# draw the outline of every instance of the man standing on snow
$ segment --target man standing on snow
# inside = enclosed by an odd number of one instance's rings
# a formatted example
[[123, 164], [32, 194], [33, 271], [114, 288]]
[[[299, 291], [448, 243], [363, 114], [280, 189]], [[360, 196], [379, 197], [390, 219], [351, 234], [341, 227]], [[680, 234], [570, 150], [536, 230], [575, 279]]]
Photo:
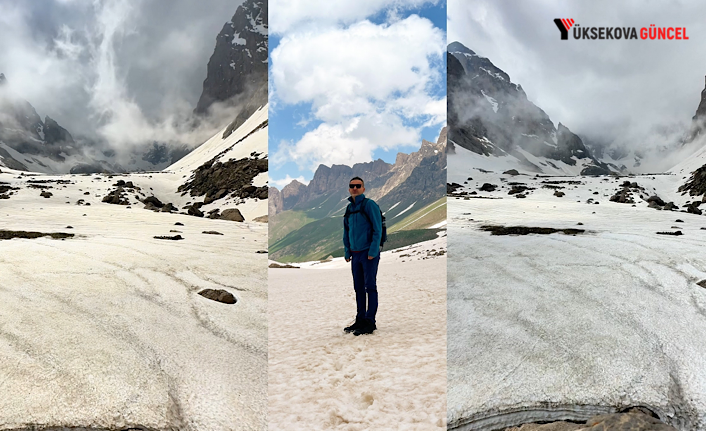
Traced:
[[347, 262], [352, 262], [352, 271], [357, 308], [356, 322], [345, 328], [344, 332], [352, 332], [357, 336], [363, 334], [370, 334], [376, 329], [375, 318], [378, 306], [378, 298], [376, 282], [376, 277], [379, 263], [383, 228], [382, 217], [379, 207], [375, 202], [364, 197], [365, 188], [363, 180], [357, 176], [349, 181], [350, 204], [348, 204], [344, 218], [344, 231], [343, 240], [345, 251], [345, 258]]

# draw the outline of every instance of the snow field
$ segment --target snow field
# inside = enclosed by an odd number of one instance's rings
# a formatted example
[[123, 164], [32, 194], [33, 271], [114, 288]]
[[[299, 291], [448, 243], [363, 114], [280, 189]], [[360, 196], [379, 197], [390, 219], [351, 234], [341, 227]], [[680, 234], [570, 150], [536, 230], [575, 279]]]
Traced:
[[[29, 177], [3, 167], [0, 181], [22, 188], [0, 202], [0, 229], [9, 230], [73, 233], [77, 236], [60, 241], [48, 238], [0, 240], [0, 416], [0, 429], [53, 428], [187, 430], [267, 430], [267, 254], [267, 230], [266, 224], [250, 222], [241, 223], [145, 210], [139, 199], [153, 195], [180, 208], [188, 202], [203, 200], [175, 192], [191, 172], [250, 131], [246, 129], [264, 118], [252, 118], [225, 140], [218, 135], [165, 172], [118, 175], [36, 175], [33, 180], [70, 180], [71, 184], [48, 183], [51, 198], [40, 197], [40, 190], [27, 187]], [[223, 156], [247, 156], [253, 151], [266, 152], [266, 127], [250, 135]], [[129, 206], [102, 203], [102, 199], [118, 180], [131, 181], [142, 190], [128, 193]], [[267, 200], [236, 205], [247, 220], [267, 214]], [[223, 289], [236, 296], [237, 304], [223, 304], [197, 294], [204, 289]], [[236, 206], [229, 197], [204, 206], [202, 210]], [[184, 240], [166, 240], [153, 237], [180, 235]], [[267, 108], [253, 115], [266, 118]], [[79, 198], [91, 205], [77, 205]], [[261, 174], [254, 181], [266, 181]], [[211, 230], [223, 234], [203, 234]]]
[[[378, 329], [371, 335], [344, 334], [343, 328], [353, 322], [356, 310], [350, 265], [341, 258], [329, 262], [304, 264], [301, 269], [269, 269], [269, 430], [369, 430], [416, 430], [445, 429], [446, 393], [446, 257], [402, 261], [399, 253], [383, 252], [378, 274], [379, 310], [376, 318]], [[417, 246], [426, 250], [445, 248], [445, 237]]]
[[[1, 429], [11, 429], [35, 424], [116, 428], [133, 424], [162, 429], [262, 429], [266, 424], [265, 398], [267, 331], [265, 312], [267, 306], [265, 256], [254, 252], [266, 247], [266, 228], [260, 224], [246, 224], [125, 209], [117, 206], [65, 207], [42, 202], [42, 208], [2, 208], [0, 223], [3, 229], [75, 233], [77, 237], [61, 241], [47, 238], [0, 240], [0, 304], [0, 358], [0, 373], [5, 396], [0, 397]], [[221, 304], [196, 294], [204, 288], [227, 289], [240, 300], [236, 305]], [[173, 235], [169, 229], [180, 229], [183, 241], [153, 240], [154, 235]], [[201, 231], [217, 229], [225, 235], [204, 235]], [[177, 220], [186, 226], [173, 226]]]
[[[706, 289], [696, 284], [706, 278], [706, 261], [703, 257], [706, 243], [706, 217], [690, 214], [652, 209], [635, 194], [636, 205], [609, 202], [609, 198], [625, 179], [645, 187], [645, 197], [655, 194], [680, 206], [691, 197], [675, 192], [682, 178], [675, 175], [640, 176], [616, 179], [577, 177], [535, 178], [525, 175], [511, 177], [500, 172], [484, 173], [466, 166], [466, 170], [449, 170], [449, 182], [461, 183], [472, 176], [465, 189], [493, 199], [449, 199], [448, 332], [448, 400], [450, 429], [470, 430], [502, 427], [543, 420], [586, 419], [592, 415], [637, 405], [648, 406], [666, 422], [682, 430], [706, 430]], [[586, 233], [574, 236], [562, 235], [493, 236], [478, 229], [485, 224], [498, 225], [587, 229]], [[508, 194], [509, 187], [492, 192], [476, 191], [485, 182], [500, 185], [518, 181], [537, 188], [520, 200]], [[543, 180], [583, 181], [581, 185], [562, 184], [565, 197], [555, 197], [552, 190], [539, 188]], [[656, 235], [658, 231], [682, 230], [683, 237]], [[449, 156], [449, 165], [460, 162]], [[600, 204], [585, 203], [590, 197]]]

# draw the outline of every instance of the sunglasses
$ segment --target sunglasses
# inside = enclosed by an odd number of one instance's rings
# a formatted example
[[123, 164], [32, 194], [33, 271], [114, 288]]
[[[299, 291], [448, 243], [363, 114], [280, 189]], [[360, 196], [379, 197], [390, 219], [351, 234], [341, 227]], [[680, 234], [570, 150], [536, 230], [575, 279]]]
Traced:
[[356, 188], [361, 188], [362, 186], [362, 184], [349, 184], [349, 188], [351, 189]]

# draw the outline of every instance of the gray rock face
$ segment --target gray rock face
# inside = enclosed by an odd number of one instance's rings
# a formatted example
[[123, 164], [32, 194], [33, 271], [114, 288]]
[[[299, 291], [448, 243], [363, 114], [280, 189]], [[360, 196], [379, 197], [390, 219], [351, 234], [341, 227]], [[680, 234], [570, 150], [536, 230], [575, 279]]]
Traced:
[[214, 52], [208, 63], [207, 77], [203, 85], [203, 91], [194, 112], [198, 114], [205, 114], [210, 106], [214, 103], [227, 101], [235, 96], [246, 94], [253, 94], [264, 85], [266, 90], [268, 57], [268, 2], [264, 0], [246, 0], [236, 11], [231, 21], [225, 24], [218, 36]]
[[78, 164], [74, 166], [70, 169], [70, 174], [81, 174], [98, 173], [102, 173], [104, 170], [101, 165], [97, 163], [93, 164], [88, 164], [84, 163], [82, 164]]
[[69, 132], [48, 116], [45, 117], [43, 133], [44, 133], [46, 143], [52, 145], [56, 145], [60, 144], [67, 145], [75, 145], [75, 141]]
[[275, 187], [269, 187], [268, 214], [273, 216], [278, 213], [282, 211], [283, 206], [283, 202], [282, 193]]
[[545, 112], [528, 100], [521, 86], [511, 82], [509, 75], [494, 65], [489, 59], [478, 55], [458, 42], [449, 44], [447, 57], [448, 71], [448, 119], [450, 140], [454, 143], [479, 154], [500, 156], [508, 152], [521, 160], [527, 160], [519, 150], [524, 150], [535, 156], [563, 162], [574, 167], [578, 158], [590, 160], [589, 170], [584, 173], [589, 175], [610, 173], [608, 166], [594, 159], [579, 137], [562, 124], [555, 128], [553, 123]]
[[692, 126], [689, 135], [686, 140], [686, 143], [690, 142], [701, 136], [706, 125], [706, 86], [701, 93], [701, 98], [695, 114], [692, 120]]
[[[383, 196], [378, 199], [378, 204], [383, 208], [389, 208], [398, 203], [396, 208], [388, 211], [387, 216], [395, 217], [397, 211], [402, 211], [410, 205], [415, 204], [415, 209], [441, 198], [446, 192], [446, 160], [445, 141], [438, 141], [434, 143], [424, 140], [419, 151], [409, 155], [402, 165], [395, 164], [392, 169], [397, 172], [404, 172], [404, 177], [396, 182], [396, 174], [385, 183], [380, 192]], [[389, 182], [394, 186], [388, 192]]]

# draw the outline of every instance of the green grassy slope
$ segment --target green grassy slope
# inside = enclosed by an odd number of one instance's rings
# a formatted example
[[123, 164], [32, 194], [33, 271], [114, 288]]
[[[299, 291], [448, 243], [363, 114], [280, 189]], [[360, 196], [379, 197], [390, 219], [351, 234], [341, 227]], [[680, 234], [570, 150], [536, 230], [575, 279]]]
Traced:
[[[330, 255], [336, 257], [343, 256], [342, 238], [343, 230], [343, 217], [339, 215], [310, 222], [276, 240], [270, 240], [269, 254], [271, 259], [283, 262], [300, 262], [324, 259]], [[436, 238], [439, 229], [428, 229], [428, 227], [436, 224], [445, 219], [446, 215], [446, 198], [444, 197], [424, 207], [395, 223], [391, 225], [388, 222], [388, 240], [385, 244], [385, 250], [396, 248]]]
[[274, 216], [269, 219], [268, 228], [269, 242], [271, 245], [291, 232], [296, 230], [315, 220], [302, 211], [289, 210], [280, 213]]
[[402, 230], [424, 229], [437, 224], [446, 219], [446, 197], [442, 197], [436, 201], [418, 210], [404, 218], [396, 222], [392, 225], [388, 224], [388, 234]]

